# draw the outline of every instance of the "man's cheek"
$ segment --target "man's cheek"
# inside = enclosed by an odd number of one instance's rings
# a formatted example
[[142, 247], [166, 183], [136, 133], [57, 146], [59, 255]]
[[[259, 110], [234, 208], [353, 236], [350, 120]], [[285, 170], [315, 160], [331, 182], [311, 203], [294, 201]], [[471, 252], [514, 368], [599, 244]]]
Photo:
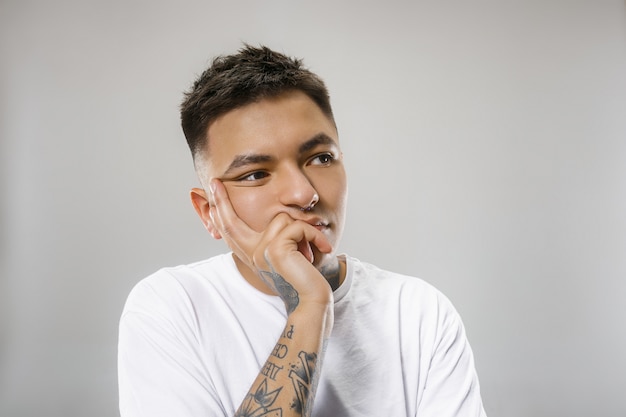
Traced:
[[238, 190], [233, 196], [231, 200], [232, 205], [235, 212], [240, 219], [246, 223], [249, 227], [258, 232], [263, 231], [267, 225], [268, 221], [266, 218], [268, 214], [268, 207], [260, 196], [253, 192], [247, 192], [245, 190]]

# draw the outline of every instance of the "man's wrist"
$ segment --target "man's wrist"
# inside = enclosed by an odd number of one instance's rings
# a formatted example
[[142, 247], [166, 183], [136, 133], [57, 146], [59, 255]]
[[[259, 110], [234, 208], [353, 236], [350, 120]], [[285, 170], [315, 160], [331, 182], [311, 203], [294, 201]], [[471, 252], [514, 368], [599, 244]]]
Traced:
[[305, 301], [300, 303], [296, 309], [289, 314], [288, 321], [295, 324], [296, 323], [309, 329], [309, 334], [315, 334], [314, 329], [319, 328], [322, 336], [325, 338], [329, 337], [334, 323], [334, 304], [331, 297], [331, 301], [324, 303], [317, 301]]

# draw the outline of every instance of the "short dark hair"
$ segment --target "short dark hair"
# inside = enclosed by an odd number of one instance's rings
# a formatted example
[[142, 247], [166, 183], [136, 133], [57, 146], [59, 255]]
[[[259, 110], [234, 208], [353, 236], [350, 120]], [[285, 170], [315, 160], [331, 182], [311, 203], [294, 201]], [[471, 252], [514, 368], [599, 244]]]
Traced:
[[218, 56], [194, 83], [191, 89], [185, 93], [184, 100], [181, 105], [181, 120], [182, 128], [194, 160], [199, 152], [204, 149], [208, 126], [218, 117], [232, 110], [263, 99], [276, 97], [289, 91], [299, 90], [303, 92], [316, 103], [325, 115], [334, 122], [328, 91], [322, 79], [303, 66], [301, 59], [291, 58], [263, 46], [256, 48], [246, 44], [234, 55]]

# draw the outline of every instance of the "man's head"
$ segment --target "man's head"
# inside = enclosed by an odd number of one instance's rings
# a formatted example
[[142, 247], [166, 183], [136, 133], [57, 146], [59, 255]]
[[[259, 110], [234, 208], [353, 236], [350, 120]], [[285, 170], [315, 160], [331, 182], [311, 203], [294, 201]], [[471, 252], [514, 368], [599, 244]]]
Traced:
[[192, 87], [185, 95], [185, 99], [181, 105], [181, 124], [195, 163], [202, 158], [202, 151], [207, 150], [207, 134], [209, 125], [218, 117], [230, 111], [265, 98], [272, 98], [292, 90], [297, 90], [306, 94], [334, 124], [334, 120], [327, 89], [323, 81], [315, 74], [303, 67], [301, 60], [285, 56], [266, 47], [257, 48], [247, 45], [236, 54], [215, 58], [212, 64], [195, 82]]
[[[191, 193], [192, 202], [209, 233], [218, 239], [228, 234], [213, 217], [216, 205], [209, 191], [210, 180], [217, 180], [223, 184], [235, 215], [257, 233], [262, 233], [279, 216], [286, 214], [293, 220], [308, 223], [322, 232], [334, 250], [343, 231], [347, 190], [346, 177], [336, 128], [326, 88], [320, 78], [303, 68], [299, 60], [289, 58], [265, 48], [246, 47], [237, 54], [216, 59], [212, 67], [204, 72], [187, 95], [182, 107], [183, 128], [193, 154], [197, 172], [204, 189], [194, 188]], [[317, 268], [336, 264], [335, 252], [322, 254], [313, 248]]]

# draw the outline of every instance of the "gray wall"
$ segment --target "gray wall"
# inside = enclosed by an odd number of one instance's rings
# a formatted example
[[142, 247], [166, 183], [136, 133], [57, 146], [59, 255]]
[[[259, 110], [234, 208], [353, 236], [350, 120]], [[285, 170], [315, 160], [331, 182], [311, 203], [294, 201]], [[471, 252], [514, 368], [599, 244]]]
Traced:
[[211, 242], [188, 202], [188, 189], [197, 184], [178, 121], [177, 107], [182, 93], [213, 55], [233, 51], [245, 42], [266, 44], [300, 57], [327, 80], [333, 99], [350, 177], [349, 221], [342, 249], [366, 261], [424, 278], [443, 290], [461, 311], [473, 347], [488, 413], [492, 416], [626, 416], [626, 255], [626, 21], [623, 1], [447, 1], [381, 2], [361, 1], [269, 2], [21, 1], [0, 2], [1, 161], [0, 406], [1, 416], [110, 416], [116, 414], [116, 325], [127, 293], [138, 280], [162, 266], [189, 262], [226, 250], [221, 242]]

